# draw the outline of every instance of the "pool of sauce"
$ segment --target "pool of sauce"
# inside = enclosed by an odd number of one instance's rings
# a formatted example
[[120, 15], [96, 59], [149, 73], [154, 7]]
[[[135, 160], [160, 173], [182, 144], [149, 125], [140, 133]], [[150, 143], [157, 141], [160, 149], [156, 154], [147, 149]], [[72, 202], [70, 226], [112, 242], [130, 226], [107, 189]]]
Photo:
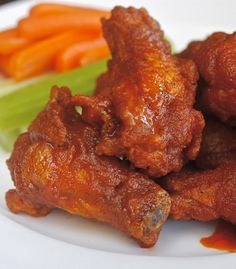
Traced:
[[236, 226], [229, 223], [227, 223], [223, 221], [219, 221], [216, 227], [214, 232], [211, 236], [203, 238], [200, 240], [201, 244], [208, 248], [214, 248], [214, 249], [226, 251], [231, 252], [236, 252]]

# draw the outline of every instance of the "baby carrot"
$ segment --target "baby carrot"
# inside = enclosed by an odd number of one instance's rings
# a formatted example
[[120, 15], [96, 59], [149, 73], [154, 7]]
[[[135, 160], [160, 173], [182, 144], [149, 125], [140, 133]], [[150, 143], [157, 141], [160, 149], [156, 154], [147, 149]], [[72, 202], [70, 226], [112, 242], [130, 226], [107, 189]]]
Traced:
[[[55, 67], [56, 71], [61, 72], [63, 72], [76, 67], [76, 66], [85, 64], [86, 60], [86, 53], [88, 53], [95, 50], [97, 51], [96, 56], [95, 54], [93, 55], [87, 56], [87, 60], [88, 58], [92, 61], [91, 59], [96, 60], [110, 56], [109, 55], [109, 51], [106, 43], [104, 39], [105, 38], [100, 37], [98, 38], [81, 42], [78, 42], [66, 48], [58, 54], [56, 58], [55, 59]], [[80, 61], [80, 64], [77, 62]]]
[[59, 53], [62, 50], [81, 39], [81, 38], [77, 31], [69, 31], [49, 38], [42, 41], [37, 42], [22, 50], [14, 54], [11, 59], [10, 64], [10, 72], [12, 77], [17, 80], [21, 80], [32, 76], [40, 74], [46, 71], [51, 69], [55, 55]]
[[106, 58], [110, 56], [110, 52], [108, 48], [108, 46], [100, 46], [92, 48], [79, 56], [78, 61], [78, 66], [83, 66], [94, 62], [98, 60]]
[[20, 35], [26, 38], [30, 39], [35, 40], [47, 37], [66, 31], [70, 30], [75, 29], [81, 32], [88, 32], [97, 34], [102, 32], [101, 31], [100, 14], [91, 16], [85, 14], [77, 12], [68, 12], [70, 13], [51, 14], [47, 14], [39, 17], [37, 16], [30, 16], [22, 20], [18, 23], [18, 27]]
[[5, 56], [1, 55], [0, 58], [0, 70], [3, 74], [3, 75], [7, 77], [10, 76], [10, 58], [9, 56]]
[[13, 53], [25, 47], [31, 43], [28, 39], [21, 37], [15, 36], [11, 36], [13, 37], [7, 37], [3, 39], [0, 39], [0, 55], [8, 55]]
[[18, 30], [19, 29], [14, 28], [10, 29], [0, 32], [0, 55], [8, 55], [24, 47], [30, 43], [30, 41], [24, 38], [19, 36]]
[[90, 17], [91, 16], [97, 15], [101, 17], [106, 17], [110, 15], [110, 13], [109, 11], [91, 8], [78, 6], [73, 6], [55, 3], [41, 3], [32, 7], [29, 14], [35, 16], [40, 15], [60, 13], [71, 12], [77, 11], [79, 15], [80, 14], [85, 14]]
[[17, 29], [13, 28], [12, 29], [4, 30], [5, 31], [0, 31], [0, 41], [6, 38], [12, 37], [17, 35]]

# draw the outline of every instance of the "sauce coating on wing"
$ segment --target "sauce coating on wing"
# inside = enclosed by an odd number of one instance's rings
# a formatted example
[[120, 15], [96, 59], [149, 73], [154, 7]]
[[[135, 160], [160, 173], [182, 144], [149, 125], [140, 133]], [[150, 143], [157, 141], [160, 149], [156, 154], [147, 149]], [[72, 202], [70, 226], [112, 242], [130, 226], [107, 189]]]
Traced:
[[197, 41], [190, 43], [186, 50], [181, 53], [179, 56], [194, 60], [197, 65], [200, 74], [203, 80], [203, 82], [199, 90], [199, 104], [202, 109], [209, 114], [212, 114], [218, 117], [222, 121], [231, 125], [236, 125], [236, 32], [229, 34], [221, 32], [216, 32], [211, 35], [204, 41]]
[[33, 216], [41, 216], [47, 214], [52, 208], [60, 208], [72, 214], [79, 215], [87, 218], [91, 218], [111, 224], [137, 240], [142, 247], [151, 247], [156, 243], [160, 231], [168, 216], [170, 208], [170, 198], [166, 191], [152, 181], [146, 176], [133, 170], [128, 163], [113, 157], [98, 156], [95, 151], [96, 144], [99, 138], [99, 130], [82, 121], [71, 102], [72, 98], [70, 91], [66, 88], [60, 89], [54, 87], [48, 104], [32, 123], [27, 132], [21, 135], [16, 142], [11, 156], [7, 163], [16, 188], [7, 192], [6, 197], [7, 204], [10, 210], [15, 213], [25, 212]]
[[170, 215], [173, 219], [180, 220], [195, 220], [206, 221], [215, 220], [221, 218], [236, 225], [236, 161], [232, 160], [219, 165], [217, 168], [211, 170], [201, 171], [189, 168], [185, 168], [179, 173], [170, 175], [163, 179], [163, 186], [170, 194], [172, 203]]
[[[96, 97], [82, 99], [78, 96], [75, 102], [83, 107], [83, 119], [93, 124], [100, 118], [101, 137], [96, 148], [98, 155], [114, 156], [128, 158], [135, 166], [144, 170], [151, 176], [159, 177], [173, 171], [178, 172], [189, 159], [195, 159], [199, 150], [204, 121], [201, 113], [193, 109], [198, 74], [195, 65], [192, 61], [173, 57], [170, 52], [169, 44], [164, 39], [163, 33], [158, 23], [149, 16], [145, 9], [141, 9], [116, 7], [112, 12], [111, 18], [103, 21], [103, 30], [112, 54], [112, 59], [108, 64], [108, 72], [102, 75], [98, 80], [96, 92]], [[107, 99], [107, 106], [104, 107], [104, 99]]]
[[206, 125], [203, 131], [202, 141], [201, 144], [200, 151], [196, 160], [195, 159], [195, 164], [202, 169], [209, 169], [216, 168], [224, 162], [231, 160], [236, 160], [236, 130], [231, 127], [226, 125], [218, 120], [217, 118], [208, 117], [204, 120], [206, 120]]

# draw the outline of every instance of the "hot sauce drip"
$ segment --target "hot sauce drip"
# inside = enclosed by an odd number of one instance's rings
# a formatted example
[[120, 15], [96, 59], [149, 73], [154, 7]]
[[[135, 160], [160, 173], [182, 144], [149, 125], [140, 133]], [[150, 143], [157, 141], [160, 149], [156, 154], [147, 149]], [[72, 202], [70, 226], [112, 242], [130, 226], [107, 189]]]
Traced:
[[203, 238], [200, 240], [201, 244], [208, 248], [212, 248], [225, 251], [232, 252], [236, 252], [236, 226], [233, 225], [229, 223], [223, 222], [225, 221], [220, 221], [217, 225], [215, 230], [213, 234], [211, 236]]

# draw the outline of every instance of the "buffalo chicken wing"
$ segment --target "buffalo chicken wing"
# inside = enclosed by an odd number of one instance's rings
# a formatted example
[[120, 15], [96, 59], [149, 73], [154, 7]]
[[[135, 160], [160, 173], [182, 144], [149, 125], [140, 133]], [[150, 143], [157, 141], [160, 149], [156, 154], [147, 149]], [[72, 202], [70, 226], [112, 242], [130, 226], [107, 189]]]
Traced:
[[236, 160], [236, 130], [229, 126], [228, 126], [216, 119], [207, 117], [206, 120], [206, 125], [204, 129], [202, 137], [202, 141], [199, 154], [195, 162], [198, 168], [205, 169], [209, 169], [216, 168], [224, 162], [231, 160]]
[[179, 173], [168, 176], [163, 180], [163, 186], [170, 194], [172, 203], [170, 217], [177, 220], [192, 220], [190, 219], [205, 221], [215, 220], [221, 218], [236, 225], [236, 161], [230, 161], [222, 164], [213, 170], [199, 171], [190, 168], [186, 168]]
[[111, 157], [98, 157], [95, 152], [95, 147], [99, 137], [99, 132], [94, 128], [83, 122], [71, 102], [71, 97], [69, 89], [61, 89], [53, 88], [50, 102], [34, 121], [27, 132], [21, 135], [16, 142], [11, 156], [7, 163], [16, 188], [7, 192], [6, 197], [8, 208], [15, 213], [24, 212], [34, 216], [41, 216], [47, 214], [52, 208], [60, 208], [73, 214], [95, 219], [109, 223], [136, 239], [144, 247], [154, 246], [161, 228], [168, 216], [170, 205], [170, 198], [164, 190], [145, 176], [132, 170], [127, 163]]
[[108, 71], [99, 78], [97, 83], [96, 96], [90, 97], [77, 97], [74, 102], [83, 107], [83, 119], [89, 123], [101, 126], [101, 137], [95, 151], [100, 155], [115, 156], [129, 159], [135, 167], [140, 168], [151, 176], [160, 177], [172, 171], [179, 171], [189, 159], [195, 159], [199, 150], [204, 121], [201, 113], [193, 109], [198, 74], [194, 63], [190, 60], [180, 59], [172, 56], [169, 45], [164, 39], [163, 33], [158, 23], [150, 17], [146, 11], [142, 9], [116, 7], [113, 11], [110, 19], [102, 21], [104, 34], [112, 54], [112, 59], [108, 64]]
[[198, 41], [190, 43], [186, 50], [179, 55], [183, 57], [194, 60], [197, 65], [200, 74], [202, 78], [202, 82], [199, 91], [199, 104], [201, 109], [209, 114], [212, 114], [218, 117], [222, 121], [231, 125], [236, 125], [236, 46], [236, 31], [232, 34], [228, 34], [221, 32], [216, 32], [210, 36], [204, 41]]

